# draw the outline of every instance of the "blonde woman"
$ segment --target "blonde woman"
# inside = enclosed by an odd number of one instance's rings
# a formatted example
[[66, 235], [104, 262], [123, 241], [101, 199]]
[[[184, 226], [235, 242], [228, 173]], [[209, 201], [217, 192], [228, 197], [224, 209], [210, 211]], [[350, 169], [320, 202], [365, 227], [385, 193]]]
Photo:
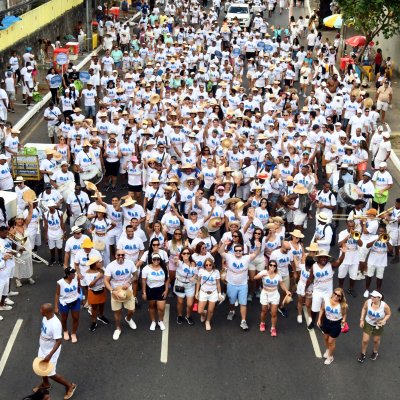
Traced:
[[348, 307], [344, 293], [343, 288], [336, 288], [331, 295], [324, 297], [319, 315], [317, 324], [323, 333], [325, 342], [326, 350], [323, 356], [325, 359], [324, 365], [330, 365], [334, 360], [333, 356], [336, 346], [336, 339], [340, 334], [342, 329], [345, 325], [347, 317], [347, 313]]
[[301, 95], [302, 93], [303, 97], [307, 97], [307, 86], [309, 86], [311, 81], [312, 75], [312, 71], [310, 65], [307, 61], [304, 61], [302, 66], [301, 66], [299, 74], [300, 78], [300, 90], [299, 94]]

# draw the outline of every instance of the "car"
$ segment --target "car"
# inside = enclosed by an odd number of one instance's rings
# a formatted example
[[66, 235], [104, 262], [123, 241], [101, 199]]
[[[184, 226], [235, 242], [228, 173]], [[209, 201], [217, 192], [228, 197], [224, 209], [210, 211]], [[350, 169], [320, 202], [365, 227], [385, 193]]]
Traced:
[[242, 3], [231, 3], [228, 9], [226, 16], [227, 21], [228, 25], [232, 25], [234, 20], [237, 19], [239, 22], [240, 27], [245, 28], [249, 28], [251, 24], [251, 20], [252, 20], [250, 8], [248, 4]]

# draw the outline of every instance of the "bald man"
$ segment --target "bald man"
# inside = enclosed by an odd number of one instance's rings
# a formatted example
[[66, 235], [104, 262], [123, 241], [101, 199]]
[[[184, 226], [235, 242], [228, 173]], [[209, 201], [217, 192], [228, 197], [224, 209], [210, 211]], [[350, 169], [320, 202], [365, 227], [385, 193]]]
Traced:
[[62, 376], [56, 373], [56, 369], [57, 361], [61, 351], [62, 335], [62, 324], [54, 313], [53, 305], [49, 303], [45, 303], [40, 307], [40, 312], [43, 317], [41, 327], [41, 331], [39, 345], [38, 357], [42, 358], [46, 362], [51, 362], [54, 367], [48, 376], [43, 377], [41, 384], [32, 389], [35, 393], [40, 389], [49, 389], [51, 386], [49, 380], [49, 378], [62, 385], [66, 388], [66, 393], [63, 400], [71, 399], [76, 389], [77, 385], [68, 381]]

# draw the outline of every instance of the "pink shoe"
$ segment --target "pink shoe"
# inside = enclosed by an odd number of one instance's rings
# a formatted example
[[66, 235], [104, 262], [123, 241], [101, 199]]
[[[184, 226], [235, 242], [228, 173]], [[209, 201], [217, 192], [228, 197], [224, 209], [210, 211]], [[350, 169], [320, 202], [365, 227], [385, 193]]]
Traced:
[[261, 322], [259, 328], [260, 332], [265, 332], [266, 328], [266, 326], [265, 322]]
[[277, 335], [277, 333], [276, 328], [272, 327], [270, 331], [271, 333], [271, 337], [276, 337]]

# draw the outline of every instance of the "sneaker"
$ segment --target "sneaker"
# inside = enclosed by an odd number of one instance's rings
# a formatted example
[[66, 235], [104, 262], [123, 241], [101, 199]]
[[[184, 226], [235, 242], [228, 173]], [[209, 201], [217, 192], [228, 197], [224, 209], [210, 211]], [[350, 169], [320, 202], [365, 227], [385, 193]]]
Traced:
[[366, 359], [366, 355], [362, 353], [361, 352], [357, 360], [359, 363], [364, 363], [365, 359]]
[[235, 315], [235, 311], [234, 310], [230, 310], [232, 311], [229, 311], [227, 318], [227, 320], [232, 321]]
[[137, 327], [133, 319], [132, 318], [129, 320], [128, 321], [127, 317], [125, 317], [125, 320], [128, 324], [132, 330], [136, 330]]
[[71, 340], [70, 339], [69, 333], [68, 331], [64, 331], [63, 333], [63, 337], [65, 341]]
[[15, 296], [19, 295], [19, 292], [15, 291], [10, 291], [8, 294], [8, 296]]
[[8, 311], [12, 310], [13, 307], [9, 305], [2, 305], [4, 306], [0, 306], [0, 311]]
[[361, 280], [365, 279], [365, 278], [364, 274], [360, 271], [358, 271], [356, 278], [356, 280]]
[[205, 323], [205, 327], [207, 331], [211, 330], [211, 328], [210, 321], [206, 321]]
[[250, 292], [247, 297], [247, 301], [250, 302], [252, 302], [253, 298], [252, 294]]
[[327, 358], [326, 359], [324, 362], [325, 365], [329, 365], [334, 361], [334, 357], [332, 356], [331, 356]]
[[323, 358], [327, 359], [329, 357], [329, 353], [328, 349], [324, 352], [323, 357]]
[[182, 325], [183, 321], [183, 317], [182, 316], [178, 316], [176, 322], [178, 323], [176, 324]]
[[278, 308], [278, 312], [285, 318], [289, 317], [288, 316], [288, 314], [285, 308], [283, 306], [282, 308]]
[[190, 325], [194, 325], [194, 322], [191, 316], [185, 316], [185, 318], [186, 322]]
[[247, 323], [246, 320], [242, 320], [240, 326], [242, 330], [248, 330], [249, 328]]
[[158, 327], [159, 326], [161, 331], [164, 331], [166, 328], [163, 321], [159, 321], [158, 323]]
[[271, 336], [271, 337], [275, 337], [277, 336], [277, 332], [276, 328], [272, 327], [271, 328], [270, 332]]
[[97, 329], [97, 325], [98, 326], [96, 322], [92, 322], [89, 328], [90, 331], [93, 332]]
[[265, 322], [261, 322], [259, 328], [260, 332], [265, 332], [266, 328], [266, 326]]
[[372, 352], [370, 357], [369, 358], [370, 360], [375, 361], [378, 357], [378, 352]]
[[314, 329], [315, 325], [313, 321], [312, 321], [308, 324], [307, 329], [310, 331]]
[[354, 290], [350, 289], [349, 290], [348, 288], [347, 293], [354, 298], [358, 297], [357, 296], [357, 295]]
[[88, 314], [91, 315], [92, 315], [92, 309], [90, 306], [88, 309], [87, 307]]
[[66, 393], [64, 397], [64, 400], [67, 400], [73, 397], [75, 391], [77, 387], [78, 386], [74, 383], [72, 383], [71, 386]]
[[155, 331], [155, 329], [157, 325], [155, 321], [152, 321], [152, 322], [149, 329], [152, 331]]
[[301, 323], [303, 322], [302, 315], [298, 315], [297, 317], [297, 321], [299, 324], [303, 324]]
[[5, 297], [4, 303], [7, 305], [11, 305], [11, 306], [15, 304], [14, 301], [10, 300], [12, 299], [6, 298]]
[[116, 329], [113, 334], [113, 340], [117, 341], [119, 339], [121, 332], [121, 330], [120, 329]]
[[111, 322], [104, 316], [99, 316], [98, 315], [97, 320], [102, 322], [104, 324], [108, 324]]
[[239, 305], [239, 303], [237, 299], [235, 302], [235, 307], [238, 307]]
[[192, 310], [194, 311], [192, 312], [197, 312], [198, 310], [198, 303], [194, 303], [193, 306]]
[[258, 289], [256, 292], [256, 298], [260, 298], [261, 293], [261, 289]]
[[4, 319], [0, 314], [0, 321], [2, 321]]
[[16, 286], [18, 287], [22, 287], [22, 283], [21, 283], [20, 279], [16, 279]]
[[51, 267], [56, 266], [56, 261], [55, 260], [51, 260], [48, 265], [48, 267]]
[[206, 321], [207, 313], [207, 311], [203, 311], [202, 315], [201, 313], [200, 319], [202, 323]]
[[368, 298], [369, 296], [369, 290], [365, 290], [365, 291], [363, 295], [364, 298]]
[[34, 279], [33, 278], [29, 278], [28, 280], [29, 284], [33, 285], [34, 284], [36, 283]]

